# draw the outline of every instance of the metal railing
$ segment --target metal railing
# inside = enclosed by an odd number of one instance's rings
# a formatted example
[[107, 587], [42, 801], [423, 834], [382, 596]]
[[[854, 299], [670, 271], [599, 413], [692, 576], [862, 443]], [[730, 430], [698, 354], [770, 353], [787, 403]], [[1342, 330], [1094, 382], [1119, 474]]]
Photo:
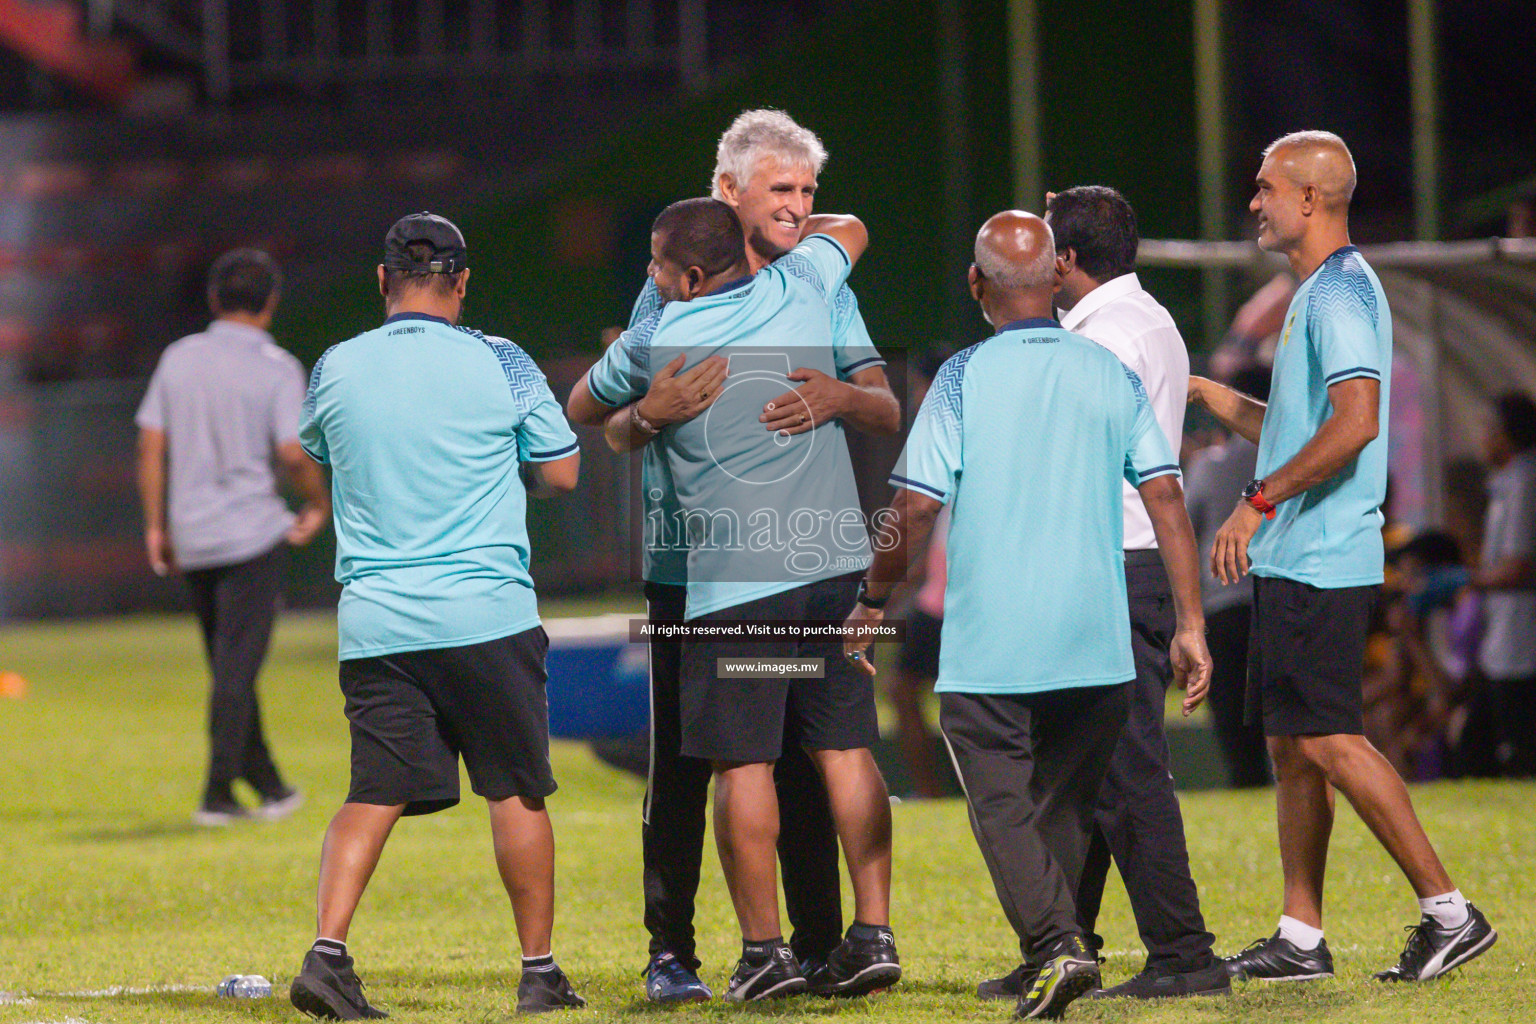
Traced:
[[699, 91], [709, 85], [708, 0], [568, 0], [564, 3], [534, 0], [513, 4], [492, 0], [263, 0], [259, 3], [236, 3], [229, 0], [88, 0], [90, 31], [105, 35], [116, 23], [128, 26], [171, 55], [199, 67], [208, 100], [225, 103], [235, 88], [281, 85], [312, 86], [398, 81], [403, 79], [466, 80], [501, 75], [574, 75], [636, 71], [674, 71], [684, 89]]

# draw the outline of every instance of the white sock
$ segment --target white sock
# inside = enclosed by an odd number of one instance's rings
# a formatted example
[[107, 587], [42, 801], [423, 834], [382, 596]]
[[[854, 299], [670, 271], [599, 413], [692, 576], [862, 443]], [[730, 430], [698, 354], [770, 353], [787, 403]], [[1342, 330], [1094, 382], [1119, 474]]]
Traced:
[[1442, 928], [1451, 929], [1458, 928], [1465, 924], [1469, 916], [1466, 900], [1458, 889], [1447, 893], [1418, 901], [1422, 913], [1435, 919]]
[[1282, 916], [1279, 920], [1279, 936], [1301, 950], [1310, 951], [1316, 949], [1325, 937], [1322, 929], [1313, 927], [1288, 916]]

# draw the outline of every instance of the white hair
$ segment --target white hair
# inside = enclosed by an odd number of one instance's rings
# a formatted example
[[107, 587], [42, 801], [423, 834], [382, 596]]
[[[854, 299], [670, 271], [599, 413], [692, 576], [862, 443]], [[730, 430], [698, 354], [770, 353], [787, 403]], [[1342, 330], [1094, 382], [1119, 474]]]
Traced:
[[765, 108], [745, 111], [736, 117], [719, 140], [716, 163], [711, 183], [711, 196], [716, 199], [724, 199], [719, 184], [722, 175], [730, 174], [738, 188], [745, 188], [760, 161], [770, 156], [789, 166], [808, 168], [818, 176], [828, 157], [820, 138], [813, 132], [801, 126], [783, 111]]
[[1032, 260], [1022, 263], [1011, 260], [999, 252], [986, 242], [984, 233], [978, 234], [974, 249], [974, 263], [983, 276], [1005, 290], [1016, 291], [1051, 284], [1055, 278], [1055, 243], [1049, 225], [1045, 224], [1047, 243], [1041, 247]]

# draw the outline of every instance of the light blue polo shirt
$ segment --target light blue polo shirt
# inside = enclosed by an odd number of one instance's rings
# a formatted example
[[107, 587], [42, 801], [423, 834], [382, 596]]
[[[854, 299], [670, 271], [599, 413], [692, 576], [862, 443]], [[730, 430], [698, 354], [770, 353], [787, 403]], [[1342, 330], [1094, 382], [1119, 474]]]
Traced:
[[890, 483], [949, 504], [948, 567], [937, 692], [1014, 694], [1120, 683], [1134, 678], [1123, 548], [1122, 478], [1133, 485], [1180, 472], [1138, 377], [1103, 347], [1044, 318], [1015, 322], [943, 363], [922, 405]]
[[1271, 392], [1262, 427], [1256, 472], [1260, 480], [1288, 462], [1315, 436], [1332, 413], [1327, 387], [1344, 380], [1364, 378], [1380, 381], [1377, 436], [1333, 479], [1278, 504], [1276, 518], [1261, 524], [1249, 548], [1252, 574], [1284, 578], [1324, 589], [1383, 583], [1382, 507], [1386, 494], [1392, 326], [1389, 307], [1378, 278], [1354, 246], [1346, 246], [1333, 253], [1296, 289], [1275, 354]]
[[715, 354], [730, 359], [729, 375], [717, 401], [695, 420], [666, 427], [650, 446], [663, 461], [678, 503], [674, 515], [646, 524], [648, 546], [684, 553], [688, 619], [868, 567], [869, 545], [842, 425], [838, 420], [797, 435], [770, 434], [758, 419], [766, 402], [799, 385], [786, 377], [791, 370], [805, 366], [836, 377], [881, 362], [872, 345], [834, 347], [832, 324], [838, 296], [850, 268], [847, 254], [833, 238], [817, 234], [755, 275], [726, 285], [712, 294], [659, 307], [614, 342], [586, 377], [595, 399], [614, 407], [640, 398], [648, 388], [652, 373], [683, 353], [686, 369]]
[[[642, 451], [641, 481], [644, 516], [643, 578], [648, 581], [678, 585], [686, 584], [687, 572], [686, 548], [662, 543], [662, 524], [674, 522], [680, 510], [669, 470], [658, 446], [648, 444]], [[853, 291], [845, 282], [838, 290], [831, 307], [834, 362], [839, 380], [845, 380], [864, 369], [887, 365], [869, 335]], [[648, 278], [632, 309], [629, 326], [633, 328], [665, 304], [653, 280]]]
[[578, 452], [578, 443], [538, 366], [515, 344], [421, 314], [403, 313], [327, 351], [312, 371], [299, 437], [308, 454], [331, 467], [334, 520], [337, 543], [336, 578], [344, 585], [337, 612], [341, 660], [472, 644], [519, 633], [539, 624], [525, 520], [526, 493], [518, 474], [519, 463], [559, 460]]

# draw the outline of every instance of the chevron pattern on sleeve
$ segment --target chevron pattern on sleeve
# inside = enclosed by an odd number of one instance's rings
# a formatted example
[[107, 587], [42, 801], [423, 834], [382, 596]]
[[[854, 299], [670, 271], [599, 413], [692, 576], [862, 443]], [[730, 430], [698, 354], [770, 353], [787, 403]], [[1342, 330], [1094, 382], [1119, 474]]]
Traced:
[[650, 359], [652, 342], [657, 331], [664, 311], [664, 303], [633, 326], [616, 344], [623, 344], [636, 373], [646, 377], [650, 371]]
[[846, 329], [848, 324], [858, 312], [858, 302], [851, 288], [845, 283], [839, 289], [834, 298], [832, 306], [834, 336], [839, 338]]
[[339, 347], [339, 343], [331, 346], [325, 350], [316, 362], [311, 372], [303, 405], [304, 419], [312, 419], [315, 413], [317, 398], [317, 389], [321, 380], [323, 367], [327, 357]]
[[1138, 411], [1149, 404], [1149, 397], [1143, 381], [1135, 371], [1122, 363], [1122, 368], [1132, 387], [1136, 402]]
[[656, 286], [654, 279], [647, 277], [646, 282], [632, 310], [629, 327], [634, 327], [660, 309], [665, 303]]
[[[792, 250], [774, 261], [774, 266], [812, 286], [817, 292], [825, 297], [825, 282], [816, 271], [810, 259], [802, 253]], [[850, 299], [853, 294], [849, 291]], [[845, 285], [843, 290], [847, 290]]]
[[940, 424], [958, 434], [963, 422], [962, 388], [967, 363], [979, 348], [981, 343], [977, 343], [962, 350], [944, 362], [936, 373], [923, 408], [927, 409], [930, 405]]
[[1339, 318], [1357, 318], [1365, 320], [1374, 329], [1380, 324], [1375, 290], [1356, 252], [1335, 253], [1320, 268], [1309, 297], [1307, 319], [1308, 337], [1316, 339], [1323, 321]]
[[532, 359], [519, 346], [504, 338], [483, 335], [479, 332], [460, 328], [483, 341], [495, 356], [502, 369], [511, 390], [515, 409], [520, 416], [527, 416], [549, 391], [545, 376]]

